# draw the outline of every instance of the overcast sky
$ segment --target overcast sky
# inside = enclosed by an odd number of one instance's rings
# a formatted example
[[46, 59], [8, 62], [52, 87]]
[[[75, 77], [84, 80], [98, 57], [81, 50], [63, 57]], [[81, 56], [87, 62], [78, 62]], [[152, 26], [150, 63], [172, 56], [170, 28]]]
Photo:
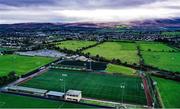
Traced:
[[0, 0], [0, 24], [8, 23], [12, 23], [35, 22], [88, 22], [114, 22], [121, 21], [126, 22], [136, 20], [152, 19], [159, 18], [169, 18], [180, 17], [180, 0]]

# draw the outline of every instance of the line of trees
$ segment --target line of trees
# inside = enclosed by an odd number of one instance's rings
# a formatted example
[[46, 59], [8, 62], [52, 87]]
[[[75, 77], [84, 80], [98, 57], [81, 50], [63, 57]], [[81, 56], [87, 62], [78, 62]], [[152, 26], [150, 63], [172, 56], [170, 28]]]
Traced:
[[14, 81], [18, 79], [19, 78], [15, 72], [14, 71], [10, 72], [7, 76], [1, 76], [0, 79], [0, 86], [2, 86]]

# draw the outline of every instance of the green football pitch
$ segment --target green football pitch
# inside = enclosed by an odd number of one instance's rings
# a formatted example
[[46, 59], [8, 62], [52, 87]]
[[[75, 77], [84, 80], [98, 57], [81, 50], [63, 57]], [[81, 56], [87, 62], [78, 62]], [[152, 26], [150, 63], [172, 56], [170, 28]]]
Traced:
[[0, 58], [0, 76], [4, 76], [8, 74], [9, 72], [14, 71], [19, 75], [21, 75], [26, 74], [26, 73], [36, 69], [54, 60], [55, 59], [44, 57], [32, 57], [28, 56], [12, 55], [1, 55]]
[[155, 77], [153, 78], [157, 83], [157, 84], [161, 98], [162, 98], [162, 101], [166, 109], [167, 108], [180, 108], [180, 102], [179, 104], [180, 96], [180, 82], [169, 80]]
[[[146, 103], [146, 99], [145, 95], [144, 90], [141, 84], [142, 80], [138, 77], [122, 76], [118, 75], [106, 74], [100, 74], [93, 72], [74, 71], [62, 70], [58, 70], [52, 69], [47, 72], [41, 75], [30, 80], [23, 84], [21, 84], [22, 86], [38, 88], [56, 91], [63, 91], [64, 83], [63, 81], [60, 81], [60, 79], [65, 81], [65, 87], [66, 91], [70, 89], [75, 90], [81, 90], [82, 92], [83, 97], [87, 97], [91, 98], [107, 100], [114, 101], [139, 104], [145, 105]], [[63, 75], [68, 75], [65, 77], [61, 75]]]
[[70, 40], [68, 41], [64, 41], [55, 43], [57, 47], [64, 48], [75, 51], [78, 49], [82, 49], [80, 48], [85, 47], [96, 44], [96, 42], [94, 41], [86, 41], [74, 40]]
[[56, 101], [48, 100], [44, 99], [36, 98], [21, 96], [17, 95], [7, 94], [0, 93], [0, 108], [92, 108], [94, 107], [90, 107], [90, 106], [77, 104], [64, 102], [62, 101]]
[[106, 42], [104, 43], [99, 45], [95, 47], [87, 49], [88, 50], [82, 51], [85, 53], [90, 53], [90, 55], [94, 56], [98, 55], [106, 58], [107, 59], [111, 60], [114, 59], [119, 59], [123, 62], [128, 62], [126, 63], [132, 64], [134, 63], [139, 64], [139, 58], [137, 54], [137, 50], [136, 43], [124, 42]]

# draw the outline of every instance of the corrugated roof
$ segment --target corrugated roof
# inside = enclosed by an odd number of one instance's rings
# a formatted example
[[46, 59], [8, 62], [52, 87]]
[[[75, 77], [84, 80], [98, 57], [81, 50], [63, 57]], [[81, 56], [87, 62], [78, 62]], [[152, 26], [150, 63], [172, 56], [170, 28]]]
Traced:
[[81, 91], [75, 90], [68, 90], [66, 94], [71, 95], [80, 95], [81, 93]]
[[40, 93], [45, 93], [49, 90], [40, 89], [32, 88], [19, 86], [9, 86], [8, 89], [18, 90], [23, 91], [33, 92]]
[[64, 93], [60, 92], [52, 91], [50, 91], [46, 94], [48, 95], [57, 96], [61, 97], [64, 96]]

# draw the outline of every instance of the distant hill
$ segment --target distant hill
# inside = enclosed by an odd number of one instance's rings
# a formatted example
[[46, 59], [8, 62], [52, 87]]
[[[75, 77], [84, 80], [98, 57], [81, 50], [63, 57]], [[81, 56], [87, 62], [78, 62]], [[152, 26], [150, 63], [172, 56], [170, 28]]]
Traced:
[[[176, 30], [180, 30], [180, 18], [176, 18], [172, 19], [161, 19], [147, 20], [141, 21], [123, 22], [118, 22], [94, 23], [87, 22], [79, 23], [28, 23], [10, 24], [0, 24], [0, 32], [5, 31], [11, 31], [28, 30], [56, 30], [77, 28], [80, 29], [91, 29], [106, 28], [110, 28], [124, 27], [130, 29], [140, 29], [138, 30], [145, 29], [150, 29], [148, 30], [155, 29], [172, 31]], [[122, 29], [124, 28], [120, 28]]]

